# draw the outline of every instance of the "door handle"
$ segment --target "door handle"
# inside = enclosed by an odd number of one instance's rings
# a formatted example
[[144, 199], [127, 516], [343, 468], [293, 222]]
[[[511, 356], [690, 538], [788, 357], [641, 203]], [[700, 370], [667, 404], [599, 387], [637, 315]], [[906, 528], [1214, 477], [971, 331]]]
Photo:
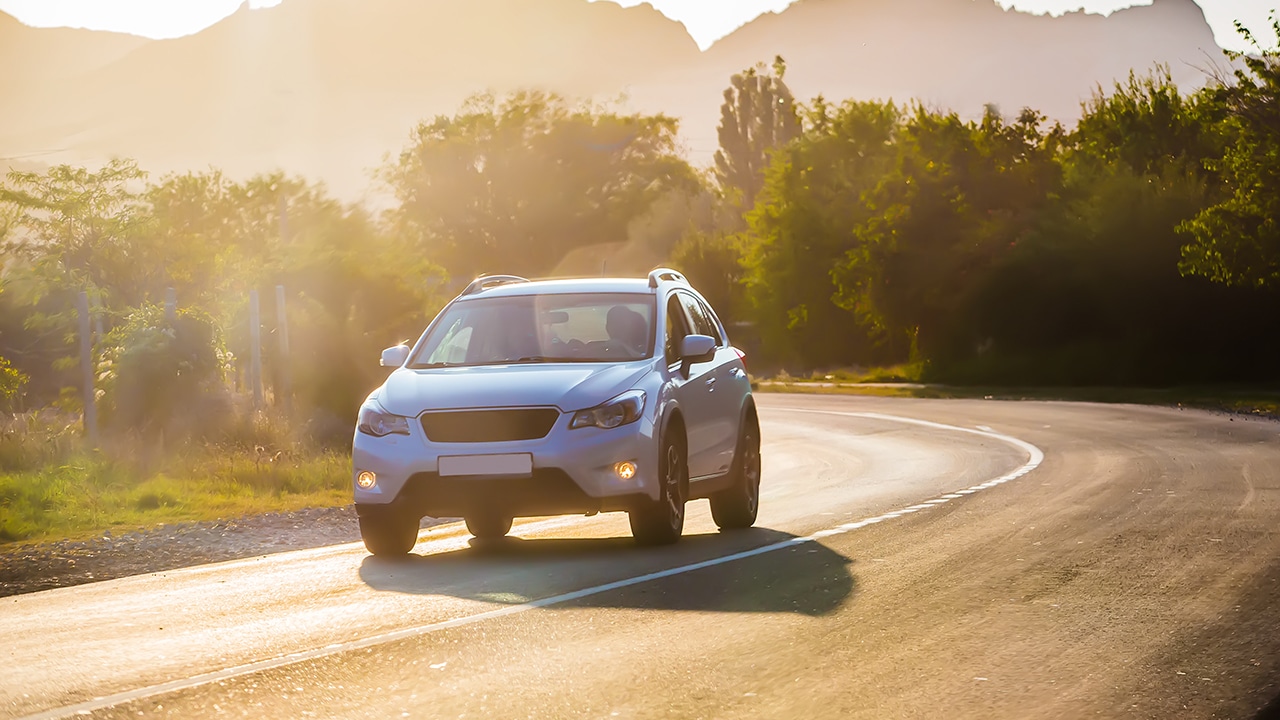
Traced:
[[717, 379], [717, 378], [713, 377], [712, 378], [705, 380], [706, 384], [708, 387], [712, 386], [716, 383]]

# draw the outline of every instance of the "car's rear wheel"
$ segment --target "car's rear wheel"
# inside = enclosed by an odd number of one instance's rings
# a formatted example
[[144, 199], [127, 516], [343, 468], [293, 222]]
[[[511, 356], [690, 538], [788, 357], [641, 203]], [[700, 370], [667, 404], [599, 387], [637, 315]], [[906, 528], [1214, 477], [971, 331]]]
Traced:
[[375, 556], [384, 557], [402, 556], [411, 551], [417, 541], [420, 519], [392, 508], [376, 509], [371, 508], [360, 512], [358, 517], [361, 536], [368, 551]]
[[629, 511], [630, 524], [634, 538], [640, 545], [662, 545], [676, 543], [682, 535], [684, 522], [687, 486], [686, 474], [686, 454], [682, 438], [670, 431], [664, 438], [660, 453], [659, 474], [661, 483], [660, 496], [657, 502], [645, 502]]
[[465, 523], [469, 532], [478, 539], [497, 539], [506, 536], [511, 529], [513, 521], [512, 517], [495, 513], [479, 513], [465, 516]]
[[723, 530], [750, 528], [755, 523], [758, 514], [761, 471], [760, 448], [760, 436], [758, 426], [754, 418], [748, 417], [744, 422], [740, 432], [732, 470], [734, 484], [729, 488], [710, 496], [710, 504], [713, 520]]

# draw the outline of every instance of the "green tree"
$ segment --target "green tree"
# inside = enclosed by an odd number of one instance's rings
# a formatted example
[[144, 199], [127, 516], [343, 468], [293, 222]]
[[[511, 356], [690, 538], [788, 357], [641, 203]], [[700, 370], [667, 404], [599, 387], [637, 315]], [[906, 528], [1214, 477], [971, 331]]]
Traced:
[[747, 215], [748, 226], [742, 241], [745, 288], [766, 358], [776, 362], [799, 362], [810, 366], [871, 361], [883, 357], [870, 343], [866, 327], [850, 311], [835, 304], [836, 287], [831, 274], [855, 243], [854, 229], [871, 213], [863, 201], [864, 194], [875, 188], [890, 169], [901, 124], [901, 110], [891, 103], [849, 102], [835, 108], [819, 97], [806, 112], [804, 133], [796, 141], [774, 154], [757, 207]]
[[[275, 278], [290, 290], [290, 335], [294, 384], [302, 406], [348, 421], [368, 392], [386, 375], [376, 362], [380, 351], [391, 344], [416, 338], [445, 299], [444, 272], [405, 239], [384, 231], [368, 213], [350, 207], [340, 216], [310, 226], [289, 221], [300, 233], [282, 253], [283, 263]], [[265, 307], [274, 312], [273, 299]]]
[[865, 198], [870, 216], [854, 230], [855, 241], [835, 273], [838, 303], [883, 333], [908, 337], [926, 358], [938, 360], [965, 353], [983, 341], [974, 328], [969, 305], [994, 266], [1032, 232], [1040, 213], [1060, 185], [1060, 169], [1054, 158], [1063, 133], [1058, 128], [1042, 133], [1043, 116], [1025, 109], [1012, 124], [989, 111], [980, 123], [962, 121], [957, 115], [936, 113], [917, 107], [900, 132], [894, 166]]
[[723, 322], [730, 324], [738, 320], [744, 301], [742, 254], [739, 237], [712, 231], [695, 230], [686, 234], [672, 251], [670, 264], [679, 269], [709, 302]]
[[184, 305], [201, 305], [217, 315], [230, 285], [230, 277], [249, 262], [242, 256], [241, 247], [259, 248], [265, 238], [247, 236], [237, 199], [233, 195], [236, 186], [215, 169], [206, 172], [167, 175], [148, 187], [145, 194], [151, 218], [150, 232], [142, 248], [144, 269], [149, 273], [148, 283], [153, 289], [173, 287]]
[[1139, 77], [1132, 72], [1126, 81], [1116, 83], [1109, 93], [1098, 90], [1082, 108], [1082, 115], [1068, 141], [1076, 163], [1092, 159], [1098, 166], [1121, 163], [1139, 175], [1159, 175], [1172, 171], [1208, 176], [1206, 161], [1220, 156], [1225, 144], [1219, 123], [1222, 115], [1218, 106], [1204, 92], [1188, 96], [1175, 85], [1167, 67], [1159, 67], [1151, 74]]
[[12, 171], [0, 186], [0, 214], [7, 217], [4, 276], [6, 303], [12, 315], [4, 323], [9, 356], [30, 378], [29, 393], [40, 402], [56, 397], [64, 386], [74, 383], [75, 344], [77, 336], [76, 295], [82, 290], [89, 294], [97, 326], [110, 329], [111, 311], [140, 301], [145, 295], [145, 263], [138, 251], [138, 241], [149, 221], [142, 193], [146, 175], [132, 160], [114, 160], [97, 170], [60, 165], [41, 173]]
[[11, 366], [7, 359], [0, 357], [0, 403], [6, 404], [12, 401], [26, 383], [27, 379], [25, 375]]
[[[0, 408], [13, 403], [28, 380], [27, 376], [12, 366], [9, 360], [0, 354]], [[3, 241], [4, 228], [0, 225], [0, 241]], [[3, 330], [0, 328], [0, 339], [3, 339]], [[3, 265], [0, 263], [0, 273], [3, 273]], [[0, 295], [3, 295], [3, 287], [0, 285]]]
[[[12, 366], [4, 356], [0, 353], [0, 403], [10, 403], [27, 380], [26, 376]], [[5, 239], [10, 227], [12, 212], [0, 207], [0, 295], [3, 296], [3, 278], [7, 256]], [[5, 338], [5, 323], [0, 323], [0, 350], [5, 349], [2, 343]], [[4, 316], [8, 317], [10, 312], [1, 296], [0, 307], [5, 310]]]
[[801, 126], [792, 94], [784, 81], [785, 63], [781, 57], [776, 57], [771, 73], [762, 63], [731, 77], [729, 87], [725, 90], [718, 130], [719, 148], [714, 157], [716, 175], [723, 190], [738, 195], [743, 209], [752, 209], [763, 186], [770, 153], [785, 145], [800, 134]]
[[64, 165], [53, 167], [45, 173], [11, 171], [0, 191], [0, 203], [16, 211], [11, 228], [11, 248], [20, 269], [28, 275], [29, 282], [14, 284], [26, 292], [22, 300], [34, 304], [50, 293], [73, 290], [90, 290], [102, 293], [108, 303], [130, 304], [140, 301], [144, 293], [144, 264], [136, 252], [135, 238], [143, 231], [148, 218], [141, 193], [146, 176], [133, 161], [116, 159], [96, 171]]
[[419, 252], [446, 269], [461, 281], [483, 273], [511, 272], [538, 275], [548, 272], [569, 252], [582, 246], [626, 240], [628, 225], [671, 189], [697, 190], [696, 176], [677, 151], [677, 120], [660, 115], [625, 115], [598, 108], [572, 107], [559, 96], [537, 92], [519, 92], [500, 102], [489, 96], [474, 96], [454, 117], [440, 117], [416, 127], [411, 143], [384, 175], [400, 204], [393, 212], [400, 233], [416, 241]]
[[[1223, 132], [1233, 139], [1222, 158], [1210, 166], [1222, 176], [1226, 198], [1205, 209], [1180, 227], [1191, 239], [1183, 251], [1182, 268], [1185, 273], [1203, 276], [1219, 283], [1260, 287], [1280, 285], [1280, 171], [1280, 63], [1280, 50], [1265, 49], [1247, 29], [1237, 22], [1237, 29], [1253, 46], [1257, 54], [1228, 53], [1245, 67], [1235, 70], [1233, 83], [1221, 83], [1212, 94], [1228, 115]], [[1272, 30], [1280, 41], [1280, 19], [1272, 17]]]
[[172, 437], [175, 431], [182, 435], [205, 435], [226, 419], [229, 411], [223, 380], [229, 361], [217, 324], [204, 312], [182, 308], [171, 320], [162, 305], [146, 304], [129, 312], [102, 342], [98, 387], [102, 395], [106, 425], [115, 432], [132, 432], [149, 438], [164, 433]]

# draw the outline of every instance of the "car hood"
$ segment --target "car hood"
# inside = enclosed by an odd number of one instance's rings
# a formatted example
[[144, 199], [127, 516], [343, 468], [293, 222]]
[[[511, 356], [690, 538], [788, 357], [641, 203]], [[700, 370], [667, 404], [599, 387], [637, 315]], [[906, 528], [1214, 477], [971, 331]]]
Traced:
[[649, 368], [651, 360], [638, 363], [618, 364], [541, 364], [444, 368], [419, 370], [404, 368], [395, 370], [376, 394], [379, 404], [390, 413], [414, 418], [423, 411], [476, 408], [532, 406], [554, 406], [566, 412], [594, 407], [631, 388]]

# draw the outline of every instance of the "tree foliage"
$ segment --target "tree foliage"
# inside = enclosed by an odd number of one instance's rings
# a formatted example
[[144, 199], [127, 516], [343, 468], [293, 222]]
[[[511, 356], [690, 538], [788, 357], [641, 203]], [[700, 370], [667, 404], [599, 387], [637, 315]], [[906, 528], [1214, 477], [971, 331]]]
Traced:
[[102, 397], [108, 427], [118, 432], [131, 432], [153, 437], [157, 432], [179, 430], [189, 432], [209, 429], [228, 417], [227, 407], [218, 405], [228, 396], [222, 382], [231, 362], [217, 325], [206, 313], [185, 308], [170, 319], [162, 305], [146, 304], [128, 313], [102, 342], [98, 374], [98, 389]]
[[[1245, 65], [1234, 73], [1234, 83], [1223, 83], [1212, 90], [1213, 100], [1226, 112], [1225, 134], [1232, 139], [1222, 157], [1211, 161], [1211, 168], [1221, 174], [1225, 198], [1204, 209], [1180, 228], [1191, 238], [1183, 253], [1184, 271], [1226, 284], [1275, 287], [1280, 284], [1280, 50], [1264, 48], [1248, 30], [1237, 22], [1237, 29], [1258, 51], [1255, 56], [1231, 52], [1232, 57]], [[1280, 41], [1280, 19], [1272, 17], [1272, 30]]]
[[[753, 320], [774, 362], [801, 368], [924, 360], [928, 377], [955, 382], [1016, 383], [1157, 383], [1276, 379], [1278, 370], [1268, 359], [1280, 351], [1280, 293], [1255, 274], [1204, 271], [1179, 228], [1200, 227], [1214, 243], [1231, 242], [1235, 258], [1250, 256], [1249, 268], [1266, 267], [1265, 218], [1280, 192], [1263, 178], [1276, 130], [1259, 60], [1251, 64], [1252, 89], [1242, 81], [1189, 95], [1180, 94], [1163, 68], [1146, 77], [1133, 76], [1087, 102], [1070, 133], [1029, 109], [1007, 120], [992, 106], [979, 121], [925, 108], [847, 102], [835, 110], [820, 96], [806, 112], [802, 136], [775, 154], [741, 240], [744, 285]], [[1244, 217], [1240, 188], [1248, 186], [1253, 219], [1248, 241], [1205, 223], [1214, 217]], [[1249, 113], [1261, 119], [1246, 132], [1238, 132]]]
[[667, 192], [677, 188], [697, 189], [694, 173], [677, 152], [677, 120], [660, 115], [626, 115], [603, 109], [572, 106], [560, 96], [538, 92], [519, 92], [500, 102], [490, 96], [475, 96], [453, 117], [440, 117], [416, 127], [409, 145], [384, 175], [399, 203], [394, 213], [400, 233], [415, 240], [419, 252], [448, 268], [453, 276], [466, 280], [482, 273], [511, 272], [538, 275], [546, 273], [569, 252], [582, 246], [627, 240], [627, 226]]
[[1051, 193], [1057, 192], [1060, 169], [1054, 161], [1060, 131], [1041, 132], [1043, 117], [1028, 109], [1011, 124], [989, 111], [981, 122], [963, 122], [956, 114], [938, 114], [918, 107], [904, 120], [889, 171], [864, 197], [869, 216], [852, 230], [856, 241], [833, 271], [838, 285], [837, 302], [881, 332], [906, 332], [920, 351], [933, 358], [960, 352], [965, 345], [981, 340], [971, 336], [962, 319], [972, 301], [971, 291], [982, 286], [995, 264], [1027, 238]]
[[[113, 367], [146, 367], [146, 372], [102, 377], [121, 401], [114, 415], [130, 425], [139, 423], [138, 407], [166, 418], [154, 404], [144, 379], [158, 372], [150, 363], [167, 364], [175, 351], [163, 324], [150, 323], [168, 288], [175, 290], [185, 327], [193, 321], [184, 313], [197, 311], [218, 329], [228, 352], [229, 382], [245, 387], [249, 355], [248, 294], [259, 291], [266, 336], [262, 345], [268, 383], [290, 372], [303, 409], [345, 417], [375, 381], [379, 369], [368, 361], [384, 346], [419, 333], [439, 299], [442, 270], [362, 209], [332, 200], [322, 186], [276, 172], [233, 182], [216, 170], [167, 176], [151, 183], [131, 162], [116, 161], [97, 171], [59, 166], [43, 174], [11, 174], [0, 195], [0, 205], [10, 217], [4, 273], [6, 314], [0, 325], [0, 339], [18, 368], [33, 379], [27, 393], [37, 402], [49, 402], [78, 382], [75, 294], [83, 289], [91, 294], [95, 355]], [[291, 357], [287, 368], [271, 339], [276, 328], [275, 285], [287, 288]]]
[[894, 143], [900, 128], [901, 110], [892, 104], [869, 102], [848, 102], [836, 108], [819, 98], [805, 115], [805, 133], [792, 144], [778, 151], [768, 172], [760, 201], [747, 218], [749, 230], [744, 236], [744, 280], [766, 356], [778, 360], [802, 361], [820, 365], [847, 361], [856, 355], [866, 359], [877, 357], [863, 321], [834, 302], [836, 289], [831, 272], [854, 244], [853, 229], [871, 215], [861, 198], [878, 184], [892, 162]]
[[[0, 354], [0, 407], [12, 404], [28, 381], [28, 377], [17, 369], [13, 367], [9, 360]], [[0, 240], [3, 240], [3, 228], [0, 226]], [[0, 284], [0, 296], [3, 296], [3, 286]]]
[[[247, 393], [250, 349], [249, 294], [259, 293], [264, 373], [268, 399], [282, 391], [288, 375], [299, 412], [346, 444], [355, 408], [384, 372], [373, 359], [383, 347], [415, 338], [452, 290], [448, 277], [467, 278], [483, 270], [545, 274], [568, 250], [620, 240], [639, 256], [662, 259], [688, 227], [711, 226], [706, 185], [677, 153], [674, 119], [571, 106], [561, 98], [531, 91], [502, 101], [476, 97], [458, 115], [418, 126], [412, 144], [385, 175], [402, 201], [384, 215], [333, 199], [322, 185], [276, 171], [236, 180], [215, 169], [150, 178], [133, 162], [119, 159], [97, 169], [58, 166], [41, 173], [11, 173], [0, 186], [0, 307], [0, 354], [14, 363], [0, 370], [6, 397], [25, 374], [32, 378], [25, 395], [37, 405], [64, 401], [73, 408], [79, 395], [77, 293], [90, 295], [92, 344], [107, 427], [167, 432], [202, 400]], [[290, 351], [288, 363], [280, 353], [276, 286], [284, 286]], [[160, 308], [170, 288], [177, 297], [178, 317], [171, 321]]]
[[785, 63], [781, 57], [776, 57], [771, 72], [761, 63], [731, 77], [730, 85], [724, 92], [718, 131], [719, 148], [714, 157], [716, 175], [723, 189], [738, 194], [743, 208], [752, 208], [763, 185], [770, 154], [799, 135], [801, 127], [792, 93], [784, 81]]
[[6, 358], [0, 356], [0, 403], [7, 403], [13, 400], [25, 384], [27, 380], [26, 376], [14, 368]]
[[143, 272], [134, 239], [142, 232], [146, 221], [144, 207], [139, 194], [146, 176], [132, 160], [114, 160], [96, 172], [66, 165], [54, 167], [46, 173], [12, 171], [0, 191], [0, 202], [19, 211], [11, 221], [14, 232], [14, 251], [30, 262], [42, 285], [33, 289], [37, 295], [70, 286], [110, 290], [126, 298], [135, 298], [140, 290], [139, 275]]
[[[1280, 333], [1280, 54], [1269, 51], [1244, 58], [1234, 78], [1189, 95], [1179, 92], [1166, 69], [1129, 78], [1086, 102], [1070, 132], [1030, 109], [1006, 119], [993, 107], [974, 119], [917, 105], [816, 99], [798, 108], [785, 84], [782, 61], [735, 75], [726, 94], [715, 166], [699, 176], [680, 155], [675, 119], [583, 106], [539, 91], [473, 98], [454, 115], [419, 124], [405, 149], [380, 174], [395, 200], [383, 213], [338, 201], [322, 185], [278, 172], [234, 180], [215, 170], [151, 178], [132, 161], [8, 174], [0, 189], [0, 402], [42, 405], [77, 397], [75, 296], [88, 292], [107, 424], [170, 433], [191, 407], [247, 392], [250, 292], [261, 297], [262, 349], [269, 397], [290, 377], [301, 415], [328, 425], [344, 445], [355, 406], [383, 373], [371, 359], [386, 345], [414, 338], [456, 286], [485, 271], [545, 275], [558, 266], [636, 270], [664, 260], [685, 271], [761, 364], [802, 368], [923, 360], [930, 378], [963, 382], [1153, 383], [1276, 380]], [[280, 355], [275, 286], [284, 286], [290, 361]], [[171, 287], [181, 309], [172, 321], [160, 305]]]

